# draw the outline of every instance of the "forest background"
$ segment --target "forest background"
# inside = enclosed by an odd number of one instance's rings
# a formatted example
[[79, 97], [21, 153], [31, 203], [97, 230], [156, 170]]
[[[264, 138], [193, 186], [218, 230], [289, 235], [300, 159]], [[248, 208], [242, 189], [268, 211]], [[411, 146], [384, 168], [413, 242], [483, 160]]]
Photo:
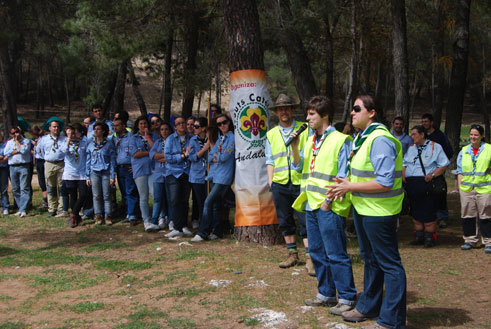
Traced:
[[[205, 112], [211, 102], [228, 107], [228, 75], [233, 59], [229, 57], [234, 36], [226, 31], [234, 21], [224, 19], [225, 12], [237, 12], [236, 23], [242, 19], [251, 19], [248, 15], [240, 16], [241, 2], [209, 0], [81, 0], [0, 0], [0, 95], [5, 129], [17, 124], [18, 107], [28, 117], [41, 122], [56, 113], [69, 123], [74, 115], [85, 115], [95, 103], [102, 104], [108, 117], [117, 110], [158, 113], [168, 122], [172, 113], [186, 116]], [[272, 99], [282, 91], [305, 103], [312, 95], [321, 94], [333, 98], [336, 104], [335, 119], [346, 121], [355, 96], [360, 93], [372, 93], [377, 97], [387, 121], [400, 114], [406, 119], [406, 130], [410, 119], [417, 119], [416, 110], [433, 113], [436, 127], [445, 122], [445, 130], [455, 148], [459, 147], [463, 113], [474, 114], [485, 127], [489, 142], [489, 113], [487, 96], [491, 85], [491, 75], [486, 60], [491, 48], [491, 5], [489, 1], [407, 0], [260, 0], [244, 2], [258, 8], [252, 13], [260, 24], [248, 30], [261, 43], [258, 47], [259, 56], [264, 58], [264, 67], [248, 67], [265, 69]], [[124, 98], [131, 89], [138, 106], [132, 109]], [[159, 92], [143, 93], [142, 82], [153, 86]]]

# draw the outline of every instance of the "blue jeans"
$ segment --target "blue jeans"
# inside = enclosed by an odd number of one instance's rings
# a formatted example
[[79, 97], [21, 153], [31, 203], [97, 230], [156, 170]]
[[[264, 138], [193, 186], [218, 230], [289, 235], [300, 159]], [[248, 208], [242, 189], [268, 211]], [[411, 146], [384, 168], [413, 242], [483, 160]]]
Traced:
[[142, 217], [145, 223], [146, 222], [150, 221], [149, 197], [149, 184], [148, 186], [149, 179], [147, 175], [143, 175], [145, 176], [140, 176], [134, 179], [136, 185], [138, 190], [139, 196], [139, 203], [142, 216]]
[[[191, 183], [191, 185], [193, 193], [193, 213], [196, 211], [198, 212], [196, 220], [201, 220], [203, 216], [204, 205], [207, 195], [207, 184], [205, 183], [201, 184], [197, 183]], [[195, 209], [196, 206], [196, 210]]]
[[135, 182], [132, 175], [129, 170], [129, 167], [125, 166], [118, 166], [116, 169], [118, 177], [118, 181], [120, 185], [120, 189], [121, 193], [126, 205], [128, 218], [131, 220], [135, 220], [137, 216], [136, 213], [136, 207], [138, 200], [138, 193]]
[[28, 163], [24, 165], [10, 165], [10, 177], [12, 185], [12, 192], [20, 212], [25, 212], [30, 198], [30, 187], [28, 179], [29, 179], [29, 170]]
[[169, 211], [170, 219], [174, 224], [174, 228], [179, 231], [182, 231], [183, 228], [187, 226], [187, 211], [189, 202], [190, 190], [190, 186], [187, 174], [183, 174], [177, 178], [172, 175], [166, 176], [165, 179], [167, 189], [169, 205]]
[[305, 219], [305, 213], [297, 212], [291, 207], [294, 202], [300, 193], [300, 185], [295, 185], [290, 182], [287, 184], [281, 184], [273, 182], [271, 188], [272, 194], [280, 229], [283, 236], [295, 235], [297, 228], [293, 215], [296, 213], [299, 221], [300, 231], [299, 233], [302, 238], [307, 238], [307, 233]]
[[0, 187], [1, 199], [1, 203], [3, 210], [8, 210], [10, 205], [9, 202], [8, 188], [9, 184], [9, 168], [10, 167], [6, 166], [4, 167], [0, 167]]
[[[401, 262], [398, 246], [396, 229], [397, 225], [397, 215], [391, 216], [367, 216], [359, 215], [353, 208], [353, 215], [359, 243], [361, 256], [365, 263], [364, 268], [364, 290], [359, 299], [356, 308], [360, 313], [378, 317], [377, 323], [388, 328], [405, 328], [406, 314], [406, 274]], [[385, 298], [382, 297], [385, 283]]]
[[329, 210], [325, 211], [319, 209], [306, 212], [306, 219], [309, 249], [309, 253], [313, 263], [318, 283], [318, 292], [325, 297], [336, 297], [336, 289], [338, 293], [339, 303], [350, 305], [354, 305], [356, 298], [356, 292], [353, 275], [351, 261], [346, 249], [346, 238], [344, 230], [344, 218]]
[[168, 198], [166, 189], [165, 180], [162, 182], [153, 182], [154, 199], [152, 215], [152, 223], [157, 225], [158, 223], [159, 217], [163, 217], [168, 216]]
[[223, 229], [221, 223], [221, 212], [223, 200], [223, 197], [229, 185], [217, 184], [211, 183], [210, 192], [206, 199], [204, 204], [203, 215], [200, 224], [199, 229], [197, 234], [204, 239], [207, 239], [210, 234], [213, 233], [219, 237], [223, 237]]
[[91, 171], [90, 176], [92, 188], [94, 213], [97, 217], [97, 215], [102, 216], [104, 213], [106, 217], [111, 215], [111, 198], [110, 179], [110, 175], [109, 170], [104, 170], [102, 171]]

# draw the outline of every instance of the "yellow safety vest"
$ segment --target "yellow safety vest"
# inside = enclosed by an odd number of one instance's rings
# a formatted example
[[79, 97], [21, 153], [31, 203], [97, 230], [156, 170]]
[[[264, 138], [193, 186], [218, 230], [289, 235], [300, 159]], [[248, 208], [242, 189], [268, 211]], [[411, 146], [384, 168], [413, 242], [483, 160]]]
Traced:
[[[310, 166], [313, 155], [312, 147], [307, 146], [304, 153], [304, 162], [302, 172], [302, 182], [301, 193], [292, 206], [296, 211], [304, 212], [307, 201], [311, 209], [315, 210], [319, 208], [326, 198], [326, 194], [327, 190], [326, 186], [334, 183], [333, 179], [338, 175], [338, 155], [343, 145], [350, 137], [337, 131], [333, 131], [325, 139], [315, 159], [315, 167], [313, 172], [310, 171]], [[350, 201], [350, 196], [349, 194], [344, 197], [342, 202], [338, 200], [333, 202], [331, 209], [333, 212], [343, 217], [347, 217], [349, 213], [351, 204]], [[312, 145], [315, 134], [307, 141]]]
[[[282, 134], [279, 127], [277, 126], [267, 132], [267, 138], [271, 147], [272, 155], [274, 163], [273, 182], [281, 184], [287, 184], [291, 175], [291, 180], [294, 185], [300, 185], [301, 174], [289, 167], [288, 155], [288, 151], [285, 145]], [[300, 134], [298, 149], [301, 150], [304, 146], [305, 143], [308, 138], [308, 129]], [[297, 131], [304, 122], [299, 122], [297, 121], [293, 131]], [[293, 156], [290, 148], [290, 163], [293, 163]]]
[[462, 178], [460, 188], [463, 192], [469, 192], [473, 189], [480, 194], [491, 194], [491, 174], [487, 174], [491, 159], [491, 145], [484, 142], [484, 147], [477, 159], [475, 171], [473, 175], [473, 168], [472, 157], [470, 153], [466, 151], [471, 145], [463, 147], [462, 152]]
[[373, 142], [377, 137], [384, 136], [390, 140], [395, 144], [397, 153], [395, 168], [395, 175], [394, 184], [389, 191], [377, 193], [353, 192], [351, 197], [352, 203], [358, 214], [368, 216], [389, 216], [399, 214], [402, 208], [403, 195], [402, 180], [402, 170], [403, 166], [402, 147], [400, 142], [392, 136], [385, 126], [378, 126], [367, 138], [352, 160], [350, 168], [350, 181], [356, 183], [374, 181], [376, 178], [373, 165], [370, 160], [370, 152]]

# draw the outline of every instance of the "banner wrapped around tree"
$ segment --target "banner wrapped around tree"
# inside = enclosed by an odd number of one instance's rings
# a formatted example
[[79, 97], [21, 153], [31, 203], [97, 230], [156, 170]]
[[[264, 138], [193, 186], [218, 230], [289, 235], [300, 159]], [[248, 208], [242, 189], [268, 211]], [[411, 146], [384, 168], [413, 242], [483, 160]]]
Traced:
[[236, 148], [235, 152], [236, 160], [235, 185], [236, 205], [235, 226], [259, 226], [277, 224], [276, 214], [272, 198], [267, 181], [267, 174], [265, 162], [265, 151], [266, 134], [269, 124], [269, 117], [268, 108], [272, 102], [266, 86], [266, 76], [264, 70], [241, 70], [230, 73], [231, 90], [230, 95], [230, 112], [235, 127], [235, 134]]

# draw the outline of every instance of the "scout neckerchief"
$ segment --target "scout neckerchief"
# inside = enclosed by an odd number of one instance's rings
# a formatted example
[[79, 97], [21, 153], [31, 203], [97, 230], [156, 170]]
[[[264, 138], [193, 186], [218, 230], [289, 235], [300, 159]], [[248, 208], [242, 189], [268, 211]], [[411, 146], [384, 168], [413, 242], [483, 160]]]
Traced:
[[75, 140], [77, 141], [71, 141], [71, 139], [69, 143], [69, 147], [71, 146], [73, 151], [75, 152], [75, 161], [78, 162], [79, 158], [79, 154], [78, 150], [79, 150], [80, 139]]
[[315, 166], [315, 161], [321, 147], [325, 139], [328, 134], [329, 126], [324, 132], [321, 138], [320, 138], [318, 142], [316, 137], [320, 134], [318, 134], [317, 129], [314, 136], [313, 137], [313, 141], [312, 150], [313, 154], [310, 165], [310, 170], [311, 174], [313, 173]]
[[[279, 130], [282, 136], [284, 141], [287, 141], [291, 134], [293, 132], [296, 125], [292, 123], [292, 125], [291, 126], [287, 128], [279, 127]], [[289, 166], [290, 164], [291, 150], [291, 146], [287, 146], [289, 147], [286, 147], [287, 151], [287, 156]]]
[[102, 144], [98, 144], [95, 138], [94, 141], [94, 150], [95, 152], [99, 152], [99, 150], [103, 148], [107, 142], [107, 140], [108, 139], [104, 138], [101, 143]]
[[138, 134], [139, 136], [144, 145], [145, 152], [146, 151], [150, 150], [149, 149], [149, 145], [147, 139], [139, 133]]
[[222, 151], [222, 145], [224, 141], [225, 137], [225, 135], [222, 135], [220, 139], [220, 141], [218, 149], [219, 153], [223, 152]]
[[116, 133], [117, 138], [116, 147], [119, 152], [119, 146], [122, 140], [127, 134], [128, 133], [125, 133], [120, 136], [117, 134]]
[[[205, 143], [207, 142], [208, 138], [206, 135], [205, 138], [201, 139], [198, 135], [197, 137], [197, 140], [200, 146], [200, 151], [203, 148]], [[201, 156], [202, 164], [205, 168], [207, 161], [205, 155]], [[206, 152], [205, 153], [206, 155]]]
[[380, 126], [384, 126], [380, 123], [376, 123], [376, 122], [371, 124], [362, 132], [358, 133], [353, 143], [353, 148], [349, 156], [347, 167], [347, 174], [350, 170], [351, 162], [354, 157], [361, 147], [370, 134]]
[[58, 144], [57, 144], [59, 136], [58, 137], [57, 135], [55, 139], [50, 133], [50, 138], [52, 139], [53, 143], [52, 148], [52, 152], [56, 152], [58, 149]]
[[[473, 154], [475, 153], [471, 150], [471, 158], [473, 166], [472, 175], [473, 179], [474, 178], [476, 170], [477, 160], [482, 150], [481, 151], [481, 146], [480, 146], [478, 151], [476, 155]], [[472, 148], [473, 147], [471, 144], [471, 147]], [[482, 146], [482, 141], [481, 144]]]

